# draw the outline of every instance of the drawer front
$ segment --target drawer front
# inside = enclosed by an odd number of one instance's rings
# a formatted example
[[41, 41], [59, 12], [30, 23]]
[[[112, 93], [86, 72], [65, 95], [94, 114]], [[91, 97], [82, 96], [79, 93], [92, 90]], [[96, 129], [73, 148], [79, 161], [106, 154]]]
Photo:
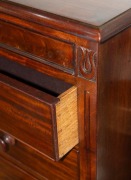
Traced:
[[[25, 169], [28, 173], [32, 173], [33, 170], [33, 175], [39, 179], [60, 180], [68, 180], [66, 179], [74, 180], [78, 180], [79, 178], [79, 152], [76, 148], [71, 151], [63, 158], [58, 162], [53, 161], [46, 157], [24, 144], [18, 141], [17, 140], [14, 146], [10, 146], [9, 150], [5, 153], [6, 152], [0, 152], [0, 156], [10, 160], [11, 161], [13, 160], [14, 163], [19, 167]], [[6, 134], [4, 133], [1, 131], [0, 130], [0, 135], [1, 137]], [[14, 161], [14, 160], [16, 160], [18, 161]]]
[[44, 63], [46, 63], [47, 60], [50, 63], [56, 64], [56, 66], [54, 67], [58, 68], [58, 66], [63, 67], [69, 69], [74, 69], [74, 60], [73, 53], [74, 49], [72, 44], [64, 41], [52, 38], [42, 35], [38, 34], [22, 28], [0, 21], [0, 43], [7, 45], [15, 49], [19, 50], [19, 52], [23, 52], [28, 53], [24, 55], [26, 55], [30, 54], [35, 57], [38, 57], [37, 61], [38, 60], [39, 60]]
[[6, 160], [4, 160], [4, 159], [0, 157], [0, 179], [3, 180], [16, 180], [21, 179], [28, 180], [31, 179], [29, 180], [34, 180], [37, 179], [28, 174], [24, 171], [15, 166]]
[[46, 155], [52, 159], [58, 160], [62, 157], [78, 143], [78, 131], [77, 108], [77, 94], [76, 87], [73, 86], [62, 93], [57, 97], [47, 93], [26, 84], [4, 74], [0, 74], [0, 118], [1, 116], [0, 125], [0, 129], [1, 129], [13, 135], [17, 139], [27, 144], [36, 150]]

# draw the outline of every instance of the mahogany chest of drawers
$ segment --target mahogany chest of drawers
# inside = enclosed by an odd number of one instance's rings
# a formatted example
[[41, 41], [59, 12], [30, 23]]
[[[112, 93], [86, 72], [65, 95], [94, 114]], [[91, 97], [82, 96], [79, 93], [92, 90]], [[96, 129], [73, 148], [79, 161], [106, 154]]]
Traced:
[[131, 160], [130, 156], [131, 150], [131, 27], [131, 2], [127, 1], [115, 0], [110, 2], [85, 0], [79, 1], [68, 0], [64, 2], [59, 0], [50, 1], [44, 0], [23, 1], [19, 0], [1, 0], [0, 3], [0, 180], [38, 179], [41, 180], [47, 179], [52, 180], [131, 180]]

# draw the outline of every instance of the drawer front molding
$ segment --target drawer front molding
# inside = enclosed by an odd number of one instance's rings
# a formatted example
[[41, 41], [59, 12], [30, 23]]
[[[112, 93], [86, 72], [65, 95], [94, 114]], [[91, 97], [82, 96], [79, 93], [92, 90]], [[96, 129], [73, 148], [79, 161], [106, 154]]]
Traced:
[[0, 21], [0, 45], [10, 50], [34, 59], [41, 62], [49, 65], [58, 69], [62, 69], [69, 73], [75, 72], [74, 71], [74, 44], [70, 42], [65, 42], [64, 40], [46, 36], [33, 32], [30, 31], [26, 29], [18, 27], [18, 26], [7, 23]]

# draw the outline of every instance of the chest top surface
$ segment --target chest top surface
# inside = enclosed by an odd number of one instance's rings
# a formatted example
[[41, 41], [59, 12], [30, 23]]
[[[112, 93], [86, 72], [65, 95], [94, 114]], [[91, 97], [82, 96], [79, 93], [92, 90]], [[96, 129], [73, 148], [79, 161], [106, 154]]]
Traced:
[[52, 13], [62, 16], [72, 19], [76, 20], [96, 26], [100, 26], [106, 23], [114, 18], [119, 15], [131, 8], [131, 0], [109, 0], [111, 1], [104, 0], [106, 1], [100, 0], [65, 0], [53, 0], [55, 1], [47, 0], [31, 0], [33, 1], [27, 0], [10, 0], [13, 2], [28, 6], [34, 8]]
[[4, 13], [16, 17], [33, 22], [56, 29], [62, 31], [89, 39], [99, 42], [103, 42], [121, 31], [127, 28], [131, 25], [131, 0], [110, 0], [110, 2], [105, 1], [101, 0], [97, 1], [98, 0], [56, 0], [52, 1], [46, 0], [31, 0], [33, 1], [25, 0], [0, 0], [0, 13]]

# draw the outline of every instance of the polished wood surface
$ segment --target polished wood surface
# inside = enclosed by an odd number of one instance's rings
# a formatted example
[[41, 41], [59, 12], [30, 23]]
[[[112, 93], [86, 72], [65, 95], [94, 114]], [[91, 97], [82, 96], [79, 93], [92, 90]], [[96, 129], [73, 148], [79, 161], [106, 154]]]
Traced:
[[[0, 152], [2, 157], [34, 177], [38, 179], [57, 179], [64, 180], [68, 179], [77, 180], [130, 180], [130, 120], [130, 84], [131, 75], [130, 71], [131, 45], [131, 10], [129, 1], [114, 0], [112, 3], [99, 1], [82, 1], [71, 3], [72, 1], [59, 2], [58, 0], [52, 2], [42, 1], [43, 5], [34, 3], [37, 1], [27, 1], [27, 6], [21, 5], [23, 1], [19, 4], [10, 1], [2, 0], [0, 4], [0, 63], [1, 73], [7, 76], [9, 84], [13, 81], [13, 85], [23, 89], [29, 86], [28, 97], [36, 93], [40, 100], [43, 94], [50, 94], [51, 98], [57, 100], [61, 94], [68, 91], [71, 87], [77, 88], [77, 106], [71, 109], [77, 108], [78, 126], [78, 133], [79, 141], [77, 146], [57, 162], [46, 156], [59, 138], [52, 138], [52, 133], [58, 128], [59, 130], [57, 135], [65, 131], [66, 127], [71, 126], [73, 131], [71, 116], [66, 110], [75, 103], [63, 103], [62, 110], [63, 115], [67, 117], [62, 124], [50, 122], [50, 142], [45, 143], [44, 148], [45, 153], [39, 153], [43, 143], [49, 136], [45, 133], [48, 131], [42, 118], [40, 108], [33, 108], [37, 103], [33, 101], [30, 107], [25, 101], [21, 101], [20, 97], [16, 98], [22, 92], [10, 94], [0, 88], [1, 96], [4, 95], [4, 101], [0, 99], [0, 111], [3, 112], [3, 117], [0, 121], [0, 128], [2, 133], [13, 135], [16, 140], [16, 145], [11, 147], [7, 153]], [[13, 121], [7, 114], [7, 112], [13, 112], [11, 108], [3, 105], [9, 103], [10, 99], [18, 103], [12, 104], [22, 113], [19, 117], [19, 123], [13, 119], [19, 113], [11, 113]], [[40, 128], [44, 130], [35, 132], [34, 125], [29, 129], [24, 122], [29, 116], [27, 123], [35, 119], [35, 123], [41, 119]], [[26, 131], [34, 144], [35, 148], [27, 142]], [[50, 115], [51, 119], [56, 116], [56, 111], [52, 111], [54, 116], [47, 112], [45, 114]], [[35, 92], [31, 85], [35, 83]], [[68, 137], [69, 134], [64, 133], [64, 137]], [[30, 108], [32, 109], [31, 113], [26, 110]], [[17, 81], [13, 78], [19, 75]], [[48, 96], [45, 102], [50, 102]], [[17, 136], [23, 138], [22, 142]], [[84, 7], [84, 3], [90, 5]], [[17, 67], [25, 67], [21, 70]], [[23, 110], [23, 104], [27, 108]], [[79, 4], [79, 11], [76, 11]], [[55, 11], [60, 10], [54, 14], [53, 10]], [[79, 16], [82, 12], [84, 16]], [[49, 105], [53, 105], [51, 100]], [[55, 6], [50, 8], [51, 4]], [[6, 84], [1, 86], [7, 86], [7, 82]], [[36, 92], [36, 88], [40, 89]], [[10, 86], [11, 90], [14, 88]], [[6, 168], [4, 172], [6, 175]], [[73, 8], [72, 12], [69, 11]], [[67, 142], [62, 145], [66, 145]]]
[[[29, 145], [53, 159], [58, 160], [64, 156], [68, 152], [76, 145], [78, 144], [78, 129], [77, 106], [77, 88], [75, 87], [70, 88], [66, 91], [65, 91], [57, 97], [55, 92], [51, 91], [46, 89], [44, 85], [44, 80], [42, 87], [37, 88], [35, 83], [28, 87], [27, 83], [19, 82], [18, 80], [19, 74], [15, 73], [14, 78], [10, 78], [11, 74], [7, 75], [4, 75], [8, 68], [2, 68], [2, 63], [0, 70], [5, 70], [4, 74], [0, 73], [0, 105], [1, 103], [0, 115], [1, 117], [0, 126], [3, 130], [7, 131], [20, 140], [25, 143]], [[19, 72], [25, 73], [24, 68], [20, 66], [17, 66]], [[59, 86], [59, 90], [61, 89], [59, 83], [54, 80], [57, 86]], [[45, 79], [46, 77], [42, 75], [41, 79]], [[24, 81], [27, 82], [27, 80], [24, 75]], [[45, 88], [46, 90], [46, 92], [43, 92]], [[33, 137], [39, 137], [34, 139]], [[13, 63], [11, 67], [13, 68]], [[22, 135], [24, 131], [24, 136]], [[32, 72], [35, 74], [35, 71]], [[29, 80], [28, 84], [30, 84]], [[67, 87], [69, 86], [67, 83]]]
[[105, 2], [101, 0], [97, 1], [98, 0], [74, 0], [76, 1], [70, 0], [63, 1], [59, 0], [50, 1], [46, 0], [33, 0], [33, 3], [32, 1], [22, 0], [12, 0], [10, 1], [14, 2], [27, 6], [56, 14], [62, 16], [67, 17], [71, 19], [77, 20], [81, 22], [87, 23], [96, 26], [100, 26], [103, 24], [104, 24], [117, 16], [122, 13], [131, 8], [131, 2], [128, 0], [111, 0], [110, 3]]
[[[22, 168], [33, 176], [37, 179], [43, 180], [43, 179], [65, 180], [69, 179], [74, 180], [79, 180], [79, 152], [78, 147], [77, 147], [71, 151], [63, 158], [58, 162], [55, 162], [46, 157], [39, 153], [35, 151], [26, 145], [18, 141], [17, 141], [16, 145], [11, 147], [7, 154], [0, 152], [0, 156], [8, 160], [9, 161], [13, 161], [13, 162], [16, 166], [21, 167], [22, 165]], [[4, 132], [0, 131], [0, 136], [3, 136]], [[23, 173], [23, 177], [21, 173], [21, 178], [25, 177]], [[5, 169], [3, 174], [5, 173], [6, 169]], [[1, 169], [0, 169], [1, 171], [3, 170]]]
[[[117, 6], [116, 6], [114, 11], [110, 11], [108, 15], [107, 15], [107, 11], [103, 13], [103, 9], [104, 9], [108, 3], [99, 3], [99, 1], [96, 1], [95, 4], [92, 4], [93, 7], [88, 11], [83, 11], [89, 6], [85, 6], [83, 10], [82, 8], [82, 13], [85, 12], [85, 17], [89, 12], [89, 18], [87, 15], [87, 19], [92, 18], [93, 16], [97, 19], [99, 16], [98, 10], [100, 6], [102, 6], [100, 9], [102, 15], [99, 20], [103, 20], [103, 19], [106, 15], [108, 16], [109, 14], [108, 20], [104, 21], [101, 25], [98, 21], [98, 25], [94, 26], [93, 23], [87, 21], [86, 23], [82, 21], [78, 21], [76, 17], [72, 18], [67, 18], [64, 16], [59, 15], [45, 11], [41, 11], [41, 10], [35, 8], [31, 8], [27, 6], [23, 6], [19, 4], [11, 3], [5, 0], [0, 1], [0, 11], [3, 12], [0, 17], [3, 19], [5, 15], [6, 16], [6, 21], [13, 17], [7, 17], [9, 15], [30, 21], [30, 22], [34, 22], [40, 25], [43, 25], [49, 27], [54, 28], [63, 32], [64, 31], [70, 34], [72, 34], [89, 39], [93, 40], [94, 41], [101, 41], [101, 42], [106, 40], [112, 36], [118, 33], [127, 27], [128, 27], [131, 22], [131, 3], [127, 0], [126, 3], [121, 1], [122, 0], [117, 0], [118, 2]], [[120, 7], [124, 7], [124, 9], [118, 8], [119, 9], [117, 12], [116, 7], [119, 7], [118, 4], [123, 6]], [[79, 13], [81, 11], [75, 11], [75, 7], [71, 14], [75, 13]], [[111, 3], [112, 10], [114, 6]], [[88, 0], [84, 2], [88, 4]], [[115, 4], [116, 0], [112, 2]], [[99, 6], [94, 6], [97, 4]], [[70, 9], [70, 6], [67, 8]], [[4, 15], [3, 14], [4, 12], [6, 14]], [[48, 1], [47, 6], [49, 3]], [[22, 0], [21, 3], [23, 2]], [[66, 11], [61, 11], [64, 12]], [[68, 10], [67, 13], [68, 15]]]
[[[100, 52], [99, 56], [100, 56], [98, 80], [98, 100], [99, 104], [98, 109], [98, 152], [97, 150], [98, 179], [102, 179], [111, 180], [109, 179], [117, 180], [121, 180], [125, 179], [127, 180], [131, 179], [131, 172], [130, 174], [131, 166], [131, 160], [130, 156], [131, 148], [131, 110], [130, 112], [131, 104], [131, 40], [131, 28], [128, 29], [100, 46]], [[110, 51], [106, 51], [109, 47]]]
[[[14, 49], [16, 49], [24, 52], [29, 53], [41, 59], [41, 61], [45, 61], [54, 62], [61, 67], [61, 66], [65, 68], [72, 69], [73, 69], [73, 44], [72, 44], [67, 41], [68, 42], [63, 42], [58, 39], [54, 38], [50, 38], [47, 36], [43, 36], [37, 33], [37, 34], [24, 29], [25, 28], [20, 28], [16, 26], [10, 25], [1, 21], [0, 24], [0, 42], [9, 46], [14, 47]], [[15, 32], [15, 33], [12, 32], [16, 31]], [[9, 35], [12, 34], [12, 36]]]
[[14, 180], [21, 179], [21, 178], [26, 180], [31, 179], [29, 180], [33, 180], [37, 179], [26, 172], [22, 170], [16, 166], [15, 166], [9, 162], [4, 159], [0, 157], [0, 179], [5, 180], [9, 179], [10, 180]]

